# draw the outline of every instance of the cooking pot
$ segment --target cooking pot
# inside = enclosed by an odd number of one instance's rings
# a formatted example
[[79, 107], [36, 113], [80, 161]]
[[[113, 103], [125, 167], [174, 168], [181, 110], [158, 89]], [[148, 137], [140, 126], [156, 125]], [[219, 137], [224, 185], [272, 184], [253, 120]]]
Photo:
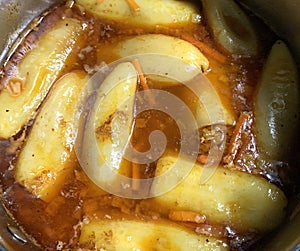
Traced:
[[[60, 0], [0, 0], [0, 65], [2, 65], [7, 57], [9, 57], [9, 52], [21, 41], [22, 33], [26, 32], [26, 28], [34, 19], [38, 17], [54, 4], [60, 1]], [[293, 53], [298, 64], [300, 64], [300, 18], [299, 14], [300, 4], [299, 0], [239, 0], [243, 5], [259, 17], [283, 39], [287, 42]], [[273, 234], [265, 238], [262, 243], [256, 250], [289, 251], [293, 251], [300, 250], [300, 195], [295, 195], [290, 204], [291, 205], [290, 214], [283, 225]], [[11, 220], [0, 203], [0, 250], [16, 251], [39, 250], [20, 230], [13, 220]]]

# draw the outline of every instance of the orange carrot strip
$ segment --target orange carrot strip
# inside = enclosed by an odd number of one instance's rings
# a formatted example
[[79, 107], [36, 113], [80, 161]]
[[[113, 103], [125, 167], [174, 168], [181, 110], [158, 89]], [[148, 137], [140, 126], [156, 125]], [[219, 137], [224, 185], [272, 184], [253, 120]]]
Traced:
[[132, 62], [134, 66], [138, 73], [140, 80], [140, 84], [141, 82], [142, 87], [144, 90], [148, 90], [149, 88], [148, 83], [147, 85], [147, 81], [142, 71], [141, 66], [138, 60], [139, 59], [133, 59]]
[[106, 0], [98, 0], [98, 2], [102, 3]]
[[[138, 60], [139, 59], [133, 59], [132, 62], [139, 76], [141, 87], [142, 85], [143, 90], [148, 90], [150, 89], [147, 83], [147, 81], [142, 71], [141, 65], [140, 64]], [[152, 96], [151, 96], [149, 92], [147, 92], [147, 96], [150, 103], [153, 104], [155, 103], [155, 101]]]
[[203, 154], [199, 154], [201, 155], [198, 155], [197, 160], [200, 164], [205, 164], [207, 162], [208, 156]]
[[126, 0], [127, 2], [134, 11], [139, 11], [140, 9], [139, 5], [133, 0]]
[[232, 160], [234, 160], [241, 145], [241, 139], [243, 131], [244, 131], [249, 118], [249, 114], [247, 113], [241, 113], [234, 130], [231, 138], [229, 148], [228, 150], [228, 154], [232, 155]]
[[197, 47], [197, 48], [205, 54], [210, 56], [219, 62], [223, 64], [227, 62], [228, 61], [227, 57], [216, 50], [212, 48], [206, 44], [196, 39], [192, 36], [187, 34], [184, 34], [180, 37], [183, 39]]
[[169, 214], [169, 219], [176, 221], [192, 222], [199, 223], [203, 223], [206, 221], [206, 217], [195, 212], [191, 211], [171, 211]]
[[234, 164], [236, 164], [236, 160], [240, 159], [242, 155], [245, 151], [246, 150], [248, 145], [249, 145], [251, 140], [250, 136], [244, 133], [242, 133], [240, 141], [241, 141], [241, 144], [235, 156]]
[[134, 190], [138, 190], [140, 186], [139, 178], [140, 179], [141, 177], [140, 172], [139, 168], [140, 170], [139, 164], [135, 163], [132, 163], [132, 189]]

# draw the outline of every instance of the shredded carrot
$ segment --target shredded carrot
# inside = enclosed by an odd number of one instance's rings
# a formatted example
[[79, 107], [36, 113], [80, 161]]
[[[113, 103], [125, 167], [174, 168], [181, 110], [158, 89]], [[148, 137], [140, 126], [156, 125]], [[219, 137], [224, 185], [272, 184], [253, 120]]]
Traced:
[[133, 0], [126, 0], [127, 2], [134, 11], [139, 11], [140, 9], [139, 5]]
[[135, 163], [132, 163], [132, 189], [134, 190], [138, 190], [140, 185], [139, 179], [141, 178], [140, 175], [140, 171], [139, 164]]
[[236, 164], [236, 160], [240, 159], [242, 155], [245, 151], [249, 144], [251, 140], [251, 139], [250, 135], [246, 134], [247, 133], [242, 133], [241, 138], [241, 143], [239, 148], [235, 156], [234, 163], [235, 164]]
[[242, 142], [241, 143], [242, 134], [245, 129], [246, 126], [249, 119], [249, 114], [247, 113], [241, 113], [234, 130], [231, 138], [229, 147], [228, 152], [229, 155], [231, 155], [231, 160], [233, 160], [236, 158], [238, 151], [241, 146]]
[[[140, 81], [141, 87], [142, 85], [143, 90], [148, 90], [150, 89], [147, 83], [147, 80], [144, 75], [142, 71], [141, 65], [140, 64], [138, 60], [139, 59], [133, 59], [132, 62], [138, 74]], [[155, 103], [155, 101], [152, 96], [151, 96], [149, 92], [147, 92], [147, 96], [150, 103], [153, 104]]]
[[197, 160], [200, 162], [198, 163], [205, 164], [207, 162], [208, 156], [203, 154], [200, 154], [197, 158]]
[[192, 36], [188, 34], [183, 34], [181, 37], [182, 39], [187, 41], [194, 45], [195, 46], [202, 52], [207, 55], [208, 55], [213, 58], [219, 62], [223, 64], [227, 62], [228, 61], [227, 57], [216, 50], [212, 48], [206, 44], [198, 40]]
[[169, 219], [176, 221], [191, 222], [199, 223], [203, 223], [206, 221], [206, 217], [195, 212], [191, 211], [171, 211], [169, 214]]
[[[139, 5], [133, 0], [126, 0], [126, 1], [134, 11], [139, 11], [140, 9]], [[98, 2], [102, 3], [106, 0], [98, 0]]]
[[132, 62], [135, 68], [136, 69], [139, 76], [140, 82], [142, 86], [142, 87], [144, 90], [148, 90], [149, 88], [148, 83], [147, 85], [147, 81], [142, 71], [141, 66], [138, 60], [139, 59], [133, 59]]

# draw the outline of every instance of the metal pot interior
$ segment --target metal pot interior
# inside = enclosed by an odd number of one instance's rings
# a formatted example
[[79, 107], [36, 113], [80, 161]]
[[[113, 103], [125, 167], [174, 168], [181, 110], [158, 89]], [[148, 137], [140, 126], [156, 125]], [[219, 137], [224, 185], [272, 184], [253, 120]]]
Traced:
[[[258, 16], [282, 38], [288, 43], [293, 52], [299, 65], [300, 62], [300, 20], [298, 12], [300, 5], [299, 0], [280, 0], [276, 1], [266, 0], [240, 0], [240, 2]], [[0, 63], [2, 64], [9, 55], [9, 51], [20, 42], [19, 38], [29, 24], [33, 20], [54, 4], [61, 0], [43, 0], [39, 1], [31, 0], [24, 1], [18, 0], [0, 0], [0, 25], [1, 29], [0, 48]], [[296, 208], [286, 221], [279, 231], [272, 236], [267, 236], [267, 240], [263, 241], [264, 245], [259, 250], [278, 250], [282, 251], [286, 250], [300, 250], [300, 235], [299, 231], [300, 227], [300, 195], [295, 195], [295, 200], [291, 203]], [[0, 203], [0, 250], [38, 250], [18, 229], [17, 226], [6, 213]]]

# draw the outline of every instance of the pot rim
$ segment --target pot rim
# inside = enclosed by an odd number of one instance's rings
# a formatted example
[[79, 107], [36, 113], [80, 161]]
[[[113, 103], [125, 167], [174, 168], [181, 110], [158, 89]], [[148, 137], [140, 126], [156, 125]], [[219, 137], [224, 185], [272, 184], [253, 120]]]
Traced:
[[[299, 0], [274, 1], [270, 0], [240, 0], [238, 1], [261, 19], [282, 38], [288, 43], [294, 53], [297, 63], [300, 64], [300, 32], [295, 32], [300, 30], [300, 18], [298, 12], [300, 4]], [[2, 66], [9, 56], [9, 52], [22, 41], [22, 37], [28, 31], [28, 27], [33, 20], [38, 17], [53, 5], [63, 0], [42, 0], [38, 1], [6, 0], [0, 0], [0, 24], [8, 21], [10, 25], [5, 25], [5, 30], [2, 32], [0, 42], [0, 65]], [[294, 216], [287, 219], [285, 223], [266, 245], [258, 248], [259, 250], [288, 251], [295, 251], [300, 250], [300, 235], [298, 232], [300, 228], [300, 196], [295, 196], [295, 200], [298, 201], [298, 212], [292, 213]], [[0, 202], [0, 251], [5, 250], [11, 251], [16, 250], [24, 251], [33, 250], [39, 250], [23, 233], [19, 231], [16, 223], [10, 218], [5, 209]], [[292, 11], [296, 15], [290, 15]]]

